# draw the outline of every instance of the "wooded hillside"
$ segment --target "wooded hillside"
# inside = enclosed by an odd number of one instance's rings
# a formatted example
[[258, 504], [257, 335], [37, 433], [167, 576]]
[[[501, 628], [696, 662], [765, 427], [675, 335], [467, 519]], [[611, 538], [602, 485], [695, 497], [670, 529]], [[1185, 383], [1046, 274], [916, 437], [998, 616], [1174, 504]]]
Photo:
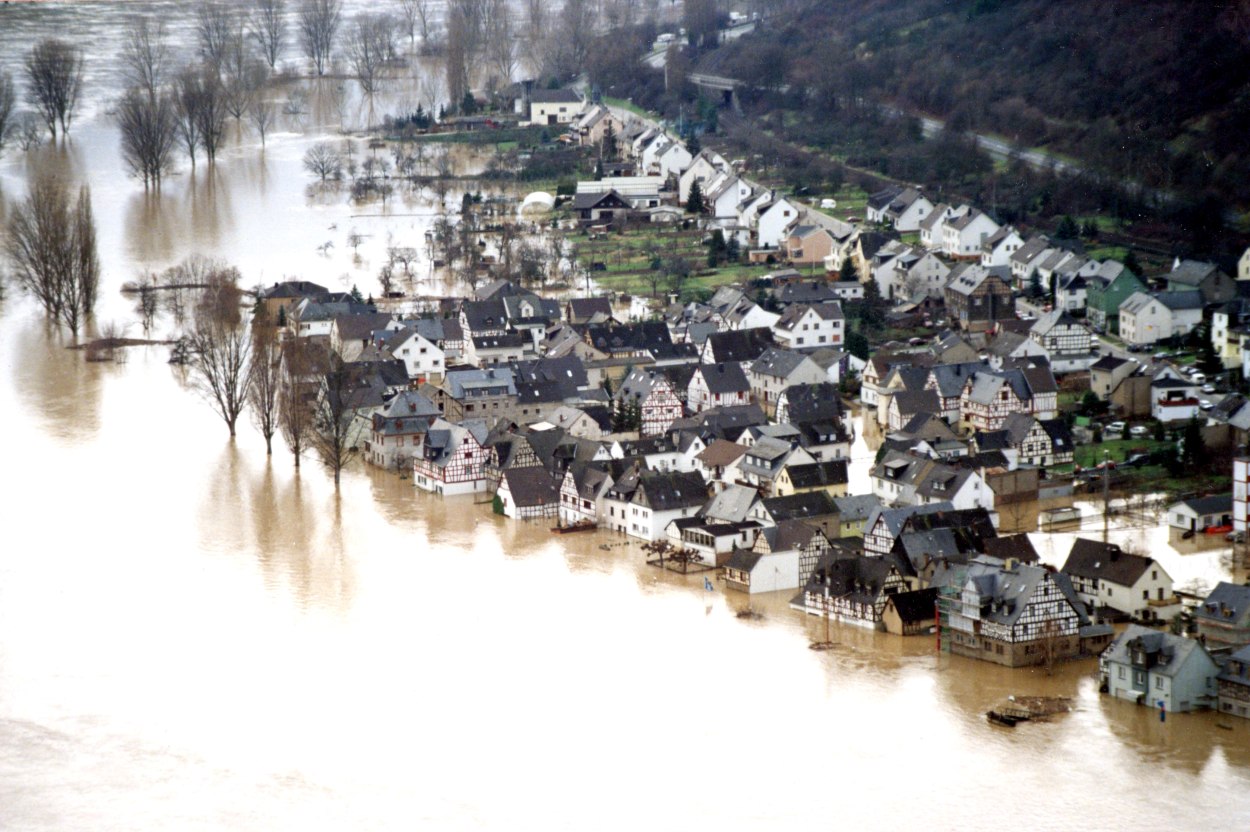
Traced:
[[1063, 2], [1052, 0], [843, 0], [817, 3], [772, 18], [762, 30], [705, 56], [723, 73], [779, 89], [788, 84], [790, 105], [801, 102], [824, 114], [886, 103], [948, 120], [948, 126], [997, 134], [1027, 147], [1043, 147], [1081, 159], [1104, 173], [1175, 192], [1189, 201], [1213, 196], [1242, 208], [1250, 207], [1250, 2], [1189, 2], [1182, 0]]

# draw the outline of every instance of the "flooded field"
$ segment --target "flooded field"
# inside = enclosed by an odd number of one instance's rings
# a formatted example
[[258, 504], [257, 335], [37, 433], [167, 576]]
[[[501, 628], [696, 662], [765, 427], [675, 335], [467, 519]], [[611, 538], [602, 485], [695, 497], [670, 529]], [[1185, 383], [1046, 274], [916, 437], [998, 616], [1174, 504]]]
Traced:
[[[0, 829], [558, 829], [1001, 828], [1006, 813], [1035, 829], [1240, 829], [1250, 824], [1250, 723], [1223, 729], [1214, 715], [1168, 716], [1098, 696], [1092, 660], [1061, 666], [1052, 676], [937, 654], [929, 637], [903, 639], [835, 624], [831, 652], [807, 650], [824, 626], [789, 609], [785, 593], [749, 600], [644, 565], [641, 549], [609, 534], [551, 535], [543, 524], [515, 525], [466, 500], [438, 500], [393, 474], [353, 467], [340, 494], [311, 459], [298, 474], [284, 450], [267, 461], [261, 437], [243, 423], [237, 441], [169, 368], [164, 347], [134, 348], [125, 363], [88, 363], [47, 327], [30, 301], [11, 290], [0, 304], [0, 415], [15, 457], [0, 490]], [[162, 268], [196, 252], [238, 264], [249, 284], [295, 276], [339, 287], [373, 275], [386, 239], [420, 240], [433, 206], [421, 197], [380, 210], [311, 191], [299, 159], [329, 121], [289, 125], [264, 149], [240, 136], [212, 172], [183, 170], [154, 198], [120, 170], [116, 135], [101, 100], [113, 83], [102, 66], [88, 74], [96, 95], [63, 147], [0, 158], [0, 193], [16, 199], [33, 165], [58, 165], [92, 186], [105, 272], [100, 319], [135, 320], [118, 287], [142, 268]], [[85, 4], [0, 10], [0, 63], [12, 69], [29, 43], [53, 28], [93, 33], [91, 60], [111, 55], [118, 9], [157, 9], [184, 16], [181, 4]], [[1166, 527], [1143, 524], [1114, 533], [1160, 559], [1179, 584], [1233, 575], [1222, 550], [1170, 539]], [[984, 710], [1011, 694], [1072, 697], [1074, 712], [1009, 731], [986, 724]], [[1045, 560], [1061, 564], [1073, 535], [1033, 536]], [[852, 484], [860, 486], [873, 453], [860, 440]], [[345, 238], [352, 227], [370, 236], [357, 265]]]

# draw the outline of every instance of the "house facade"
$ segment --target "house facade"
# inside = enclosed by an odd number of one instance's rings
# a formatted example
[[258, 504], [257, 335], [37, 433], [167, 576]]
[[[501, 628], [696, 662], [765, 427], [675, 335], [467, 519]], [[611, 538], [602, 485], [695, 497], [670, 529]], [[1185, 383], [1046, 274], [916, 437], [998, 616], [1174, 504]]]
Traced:
[[1214, 707], [1217, 702], [1217, 677], [1220, 669], [1210, 655], [1198, 641], [1131, 624], [1100, 657], [1099, 666], [1102, 684], [1111, 696], [1168, 712], [1187, 712]]

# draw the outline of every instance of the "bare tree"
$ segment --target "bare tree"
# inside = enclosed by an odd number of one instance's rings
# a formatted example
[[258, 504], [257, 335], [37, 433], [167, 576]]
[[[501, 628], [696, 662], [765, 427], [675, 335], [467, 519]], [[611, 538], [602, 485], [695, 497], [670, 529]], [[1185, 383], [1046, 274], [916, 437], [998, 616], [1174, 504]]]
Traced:
[[231, 7], [220, 0], [202, 0], [196, 9], [196, 33], [203, 57], [213, 66], [218, 66], [224, 62], [229, 44], [238, 26], [237, 16]]
[[268, 78], [269, 72], [268, 67], [264, 62], [253, 57], [249, 48], [243, 22], [239, 20], [236, 29], [232, 31], [220, 69], [221, 83], [226, 111], [238, 121], [242, 119]]
[[262, 142], [262, 148], [264, 148], [267, 134], [276, 119], [276, 111], [270, 103], [263, 101], [259, 101], [252, 106], [249, 112], [251, 124], [258, 134]]
[[165, 80], [168, 60], [165, 25], [162, 20], [151, 26], [146, 17], [139, 17], [126, 28], [122, 49], [122, 57], [124, 74], [128, 87], [141, 90], [151, 101], [155, 101]]
[[285, 37], [284, 19], [285, 5], [284, 0], [257, 0], [249, 22], [249, 30], [270, 70], [275, 69], [278, 58], [283, 48]]
[[358, 404], [362, 397], [361, 380], [356, 372], [337, 355], [331, 355], [329, 368], [323, 377], [316, 401], [309, 438], [311, 446], [324, 463], [333, 473], [336, 491], [340, 484], [341, 472], [356, 453], [356, 447], [353, 441], [353, 424]]
[[446, 51], [444, 56], [446, 84], [450, 106], [458, 108], [469, 89], [469, 80], [468, 76], [470, 57], [470, 36], [468, 30], [471, 24], [457, 8], [448, 8], [448, 14]]
[[40, 118], [32, 111], [22, 111], [15, 119], [13, 133], [19, 146], [23, 152], [27, 152], [39, 146], [43, 139], [43, 127]]
[[27, 82], [27, 98], [40, 114], [55, 140], [58, 125], [62, 132], [67, 132], [75, 110], [82, 86], [84, 64], [81, 50], [62, 40], [53, 38], [43, 40], [34, 47], [26, 58], [24, 65]]
[[9, 218], [5, 249], [18, 284], [35, 296], [49, 317], [65, 326], [76, 336], [83, 321], [93, 310], [98, 289], [99, 265], [89, 191], [84, 185], [79, 191], [77, 203], [71, 207], [71, 196], [65, 184], [47, 173], [38, 173], [32, 181], [27, 198], [14, 208]]
[[16, 98], [14, 84], [11, 74], [4, 72], [0, 74], [0, 154], [2, 154], [6, 141], [16, 135], [18, 126], [15, 111]]
[[136, 311], [140, 316], [141, 324], [146, 335], [150, 333], [159, 309], [157, 290], [157, 277], [154, 272], [148, 271], [142, 275], [138, 283], [138, 297], [136, 303]]
[[318, 177], [323, 184], [328, 180], [337, 180], [342, 176], [343, 158], [330, 142], [318, 142], [311, 146], [303, 157], [303, 165], [306, 170]]
[[354, 17], [349, 25], [346, 41], [346, 51], [347, 57], [366, 95], [371, 95], [376, 92], [378, 84], [378, 75], [383, 63], [388, 57], [390, 34], [393, 24], [389, 17], [363, 13]]
[[272, 438], [279, 426], [279, 404], [283, 379], [281, 351], [274, 324], [267, 320], [255, 320], [253, 324], [250, 384], [247, 391], [247, 397], [254, 423], [265, 439], [267, 456], [272, 456]]
[[537, 74], [542, 72], [545, 67], [548, 53], [547, 46], [550, 35], [548, 30], [549, 20], [547, 9], [547, 0], [525, 0], [525, 49], [531, 72]]
[[177, 118], [173, 101], [165, 94], [152, 98], [138, 87], [129, 90], [122, 98], [117, 107], [115, 116], [121, 133], [123, 159], [134, 174], [142, 177], [145, 187], [159, 187], [163, 175], [170, 170], [178, 134]]
[[204, 291], [195, 311], [193, 328], [186, 336], [189, 350], [190, 385], [205, 398], [226, 424], [232, 438], [236, 436], [236, 423], [246, 404], [252, 371], [250, 335], [239, 314], [238, 271], [232, 268], [215, 270], [209, 277], [210, 287]]
[[301, 41], [305, 54], [312, 60], [318, 75], [323, 75], [331, 55], [334, 39], [341, 20], [341, 0], [302, 0], [299, 12], [299, 29]]
[[400, 0], [401, 15], [403, 30], [409, 35], [410, 41], [410, 46], [415, 46], [416, 33], [420, 19], [418, 7], [419, 0]]
[[583, 70], [595, 33], [595, 10], [591, 0], [565, 0], [558, 25], [559, 35], [556, 41], [559, 47], [555, 49], [556, 61], [553, 69], [558, 75], [572, 77]]
[[514, 34], [510, 8], [508, 0], [487, 0], [485, 25], [487, 50], [492, 68], [503, 86], [509, 84], [516, 69], [517, 59], [517, 42]]
[[208, 67], [201, 67], [192, 81], [194, 89], [191, 98], [196, 103], [191, 114], [194, 120], [200, 146], [204, 151], [210, 165], [214, 164], [216, 155], [224, 136], [226, 119], [228, 115], [225, 92], [217, 73]]
[[306, 338], [296, 337], [283, 341], [281, 359], [283, 372], [278, 394], [278, 427], [288, 448], [293, 454], [295, 467], [299, 469], [301, 459], [308, 446], [312, 428], [313, 414], [312, 402], [308, 394], [308, 378], [316, 365], [314, 349]]
[[194, 170], [196, 159], [196, 153], [200, 145], [199, 122], [199, 111], [202, 99], [202, 73], [194, 67], [186, 67], [179, 72], [175, 80], [173, 95], [175, 109], [177, 134], [189, 158]]

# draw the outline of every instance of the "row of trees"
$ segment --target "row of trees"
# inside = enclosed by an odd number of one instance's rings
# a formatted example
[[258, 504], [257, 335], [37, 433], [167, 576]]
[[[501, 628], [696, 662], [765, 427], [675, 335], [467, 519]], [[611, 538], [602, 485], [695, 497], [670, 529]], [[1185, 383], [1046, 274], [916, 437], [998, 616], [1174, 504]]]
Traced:
[[363, 391], [360, 374], [336, 354], [315, 346], [305, 338], [282, 339], [279, 327], [260, 310], [251, 320], [245, 320], [239, 270], [221, 263], [211, 263], [195, 307], [192, 325], [174, 349], [188, 369], [187, 383], [204, 398], [225, 423], [232, 438], [236, 435], [238, 420], [249, 408], [254, 424], [265, 439], [267, 455], [273, 452], [273, 436], [280, 435], [293, 455], [297, 469], [304, 454], [311, 450], [332, 472], [337, 489], [342, 470], [357, 453], [354, 422]]

